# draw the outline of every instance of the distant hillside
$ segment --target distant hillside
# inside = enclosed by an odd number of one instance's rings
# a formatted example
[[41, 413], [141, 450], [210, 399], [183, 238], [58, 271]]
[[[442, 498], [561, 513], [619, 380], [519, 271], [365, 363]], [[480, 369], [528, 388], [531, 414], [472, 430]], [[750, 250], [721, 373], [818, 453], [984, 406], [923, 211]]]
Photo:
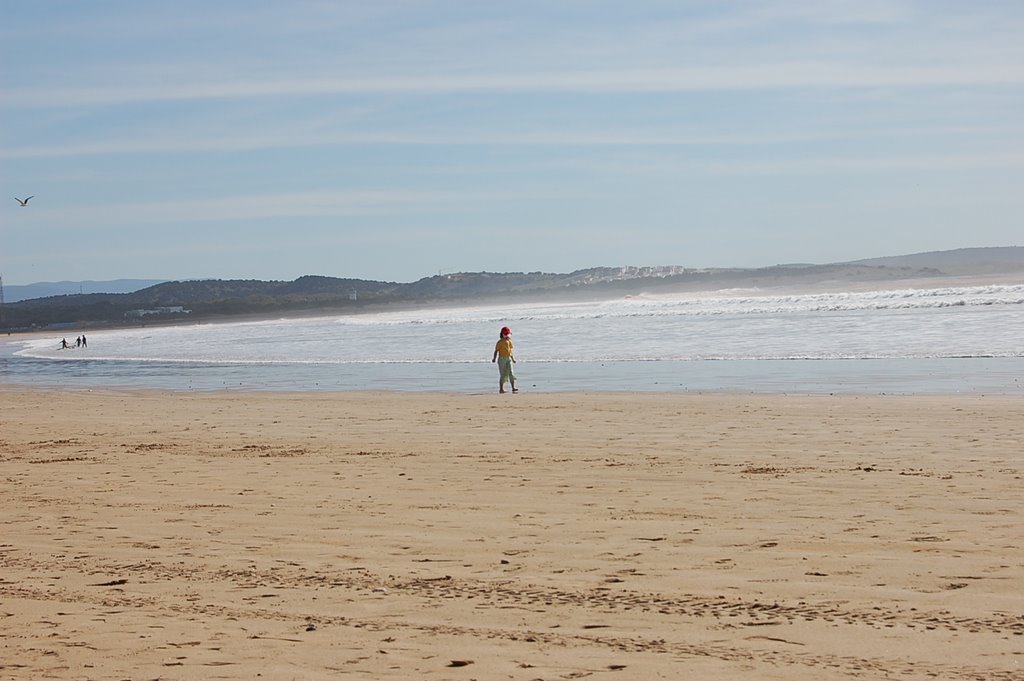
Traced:
[[1024, 247], [990, 247], [988, 248], [968, 248], [945, 251], [929, 252], [899, 256], [874, 258], [846, 263], [878, 267], [932, 267], [951, 275], [981, 275], [1024, 271]]
[[738, 289], [778, 289], [805, 290], [857, 286], [903, 286], [946, 281], [952, 277], [1006, 275], [1024, 280], [1024, 247], [965, 249], [823, 265], [791, 264], [760, 268], [689, 268], [677, 266], [628, 267], [599, 267], [567, 273], [457, 273], [428, 277], [412, 283], [400, 283], [306, 275], [293, 281], [231, 280], [201, 280], [162, 282], [127, 292], [83, 292], [76, 292], [11, 302], [11, 298], [0, 310], [0, 329], [17, 330], [63, 325], [92, 326], [219, 319], [244, 315], [256, 316], [343, 313], [394, 306], [450, 305], [468, 302], [608, 299], [631, 295]]
[[160, 283], [167, 280], [137, 279], [120, 279], [107, 281], [77, 281], [43, 282], [24, 285], [5, 285], [3, 289], [5, 302], [10, 303], [36, 298], [84, 293], [130, 293]]

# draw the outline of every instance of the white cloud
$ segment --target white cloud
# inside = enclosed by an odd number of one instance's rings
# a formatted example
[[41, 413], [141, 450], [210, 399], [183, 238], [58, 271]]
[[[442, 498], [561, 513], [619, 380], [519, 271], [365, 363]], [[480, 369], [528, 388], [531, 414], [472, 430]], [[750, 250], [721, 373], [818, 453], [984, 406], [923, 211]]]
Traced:
[[259, 98], [294, 98], [325, 95], [427, 95], [469, 93], [654, 93], [763, 90], [801, 88], [843, 88], [1024, 85], [1024, 64], [1005, 63], [982, 66], [867, 66], [855, 64], [802, 62], [689, 68], [614, 69], [505, 73], [269, 80], [249, 80], [135, 87], [31, 88], [9, 89], [0, 94], [0, 108], [24, 108], [114, 106], [132, 103]]
[[72, 208], [45, 208], [35, 211], [33, 216], [37, 221], [74, 229], [78, 224], [92, 224], [107, 227], [220, 222], [244, 220], [267, 220], [279, 218], [332, 217], [429, 212], [433, 209], [442, 209], [449, 213], [467, 209], [482, 202], [514, 201], [529, 198], [522, 193], [512, 192], [497, 194], [447, 191], [410, 190], [367, 190], [349, 191], [297, 192], [238, 196], [204, 199], [188, 199], [148, 202], [77, 205]]
[[714, 161], [700, 166], [701, 171], [724, 175], [776, 175], [799, 174], [920, 171], [924, 172], [963, 171], [985, 169], [1024, 169], [1024, 152], [1004, 152], [968, 154], [947, 154], [927, 153], [910, 156], [886, 156], [866, 158], [834, 157], [800, 158], [730, 162]]
[[688, 132], [679, 130], [618, 126], [614, 128], [569, 129], [553, 126], [536, 129], [464, 129], [459, 127], [440, 129], [402, 129], [343, 132], [317, 129], [315, 124], [299, 120], [292, 127], [235, 131], [187, 129], [170, 135], [142, 129], [113, 139], [94, 139], [84, 142], [0, 149], [0, 159], [36, 159], [85, 156], [255, 151], [288, 148], [358, 145], [448, 145], [599, 147], [632, 146], [678, 147], [682, 146], [721, 147], [774, 145], [892, 137], [903, 139], [936, 136], [1003, 136], [1017, 133], [1015, 128], [999, 126], [924, 126], [913, 128], [817, 129], [793, 129], [755, 132], [750, 131], [695, 129]]
[[1009, 151], [974, 153], [947, 153], [927, 152], [898, 155], [854, 156], [834, 153], [802, 157], [788, 155], [771, 158], [748, 156], [726, 160], [719, 158], [674, 158], [658, 152], [619, 154], [599, 159], [571, 159], [558, 162], [566, 170], [600, 176], [619, 174], [635, 178], [725, 177], [764, 176], [774, 177], [864, 174], [873, 176], [883, 173], [901, 173], [905, 172], [926, 173], [959, 172], [992, 169], [1024, 169], [1024, 151]]

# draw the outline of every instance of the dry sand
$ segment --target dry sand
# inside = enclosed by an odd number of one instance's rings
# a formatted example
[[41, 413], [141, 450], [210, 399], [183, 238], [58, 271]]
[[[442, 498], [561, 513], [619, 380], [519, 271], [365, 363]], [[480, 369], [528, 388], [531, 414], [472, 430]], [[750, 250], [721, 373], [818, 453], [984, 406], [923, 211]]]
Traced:
[[0, 389], [0, 678], [9, 679], [649, 679], [1024, 679], [1024, 398], [1014, 397], [555, 394], [479, 395], [350, 393], [298, 394], [25, 391]]

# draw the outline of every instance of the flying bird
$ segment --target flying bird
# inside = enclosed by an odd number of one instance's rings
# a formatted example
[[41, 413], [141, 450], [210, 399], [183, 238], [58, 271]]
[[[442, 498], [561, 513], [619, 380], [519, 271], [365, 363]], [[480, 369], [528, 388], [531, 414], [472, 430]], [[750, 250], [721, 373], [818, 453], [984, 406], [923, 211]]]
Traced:
[[15, 200], [23, 207], [27, 206], [29, 200], [34, 199], [34, 195], [28, 197], [24, 199], [22, 199], [15, 197]]

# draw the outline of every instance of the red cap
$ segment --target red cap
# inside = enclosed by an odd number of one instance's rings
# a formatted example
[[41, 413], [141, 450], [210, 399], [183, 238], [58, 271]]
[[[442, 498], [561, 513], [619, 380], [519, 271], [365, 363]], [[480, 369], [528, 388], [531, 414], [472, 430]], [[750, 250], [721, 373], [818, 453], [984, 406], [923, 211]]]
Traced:
[[509, 327], [508, 326], [504, 326], [500, 331], [501, 336], [502, 335], [511, 335], [511, 331]]

